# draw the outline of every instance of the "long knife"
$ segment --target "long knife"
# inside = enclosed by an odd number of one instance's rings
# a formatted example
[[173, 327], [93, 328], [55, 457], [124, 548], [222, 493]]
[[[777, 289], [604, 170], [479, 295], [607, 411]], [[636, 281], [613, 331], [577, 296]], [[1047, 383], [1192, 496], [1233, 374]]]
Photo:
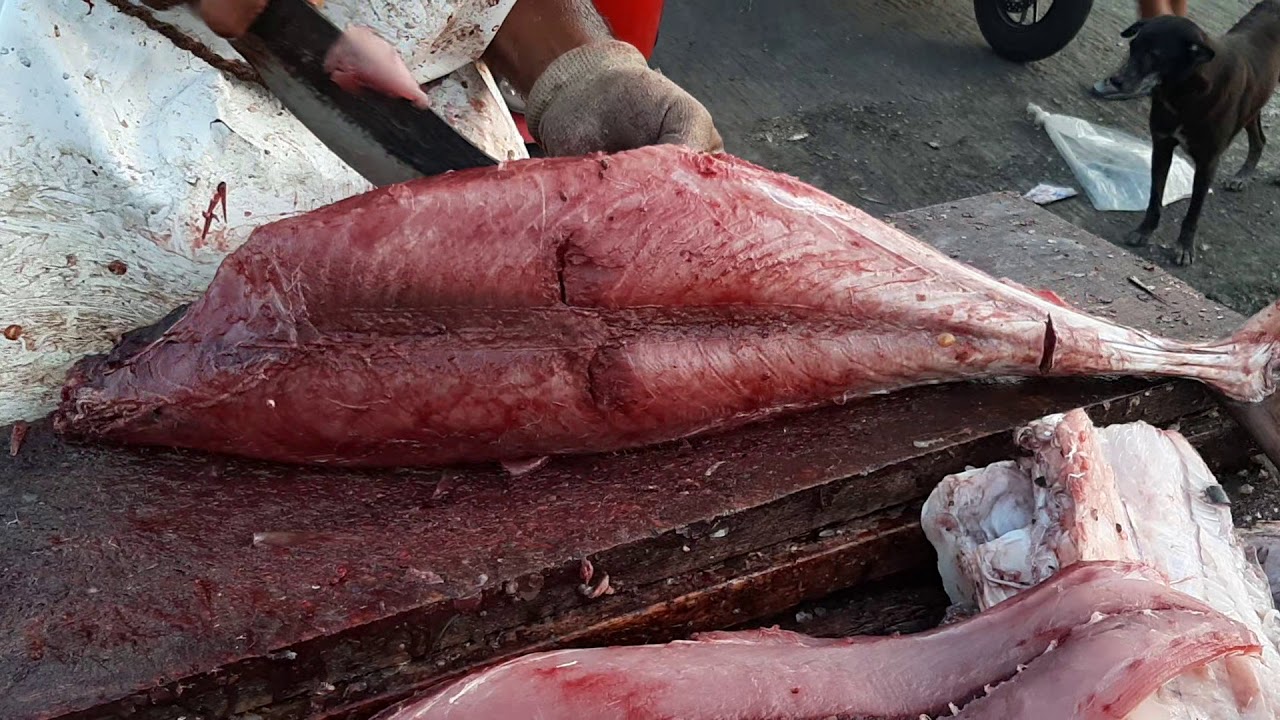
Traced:
[[386, 185], [450, 171], [496, 164], [496, 160], [474, 145], [431, 110], [414, 106], [410, 101], [369, 92], [354, 95], [335, 84], [324, 69], [325, 58], [343, 33], [307, 0], [271, 0], [246, 34], [230, 43], [256, 69], [266, 86], [308, 129], [336, 155], [374, 185]]

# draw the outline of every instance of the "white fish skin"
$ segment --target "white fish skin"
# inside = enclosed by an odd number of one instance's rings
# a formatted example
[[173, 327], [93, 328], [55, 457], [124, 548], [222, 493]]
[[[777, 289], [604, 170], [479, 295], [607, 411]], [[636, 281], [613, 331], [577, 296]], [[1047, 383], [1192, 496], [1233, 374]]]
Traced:
[[1254, 548], [1276, 547], [1274, 554], [1263, 552], [1275, 575], [1280, 576], [1280, 527], [1263, 528], [1242, 541], [1233, 527], [1229, 506], [1212, 503], [1205, 492], [1218, 481], [1183, 436], [1140, 422], [1095, 429], [1084, 410], [1075, 410], [1033, 421], [1017, 433], [1018, 444], [1033, 454], [1017, 462], [1004, 462], [944, 478], [924, 506], [922, 523], [939, 556], [939, 569], [952, 602], [976, 604], [982, 610], [1048, 578], [1059, 569], [1079, 560], [1113, 559], [1141, 562], [1161, 574], [1170, 584], [1249, 626], [1264, 644], [1260, 659], [1227, 659], [1171, 681], [1128, 716], [1128, 720], [1260, 719], [1280, 717], [1280, 613]]

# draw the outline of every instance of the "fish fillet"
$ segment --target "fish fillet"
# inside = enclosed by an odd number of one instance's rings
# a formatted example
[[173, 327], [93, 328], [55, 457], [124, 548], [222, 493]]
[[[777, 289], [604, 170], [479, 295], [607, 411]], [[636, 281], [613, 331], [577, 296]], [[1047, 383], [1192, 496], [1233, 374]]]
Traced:
[[437, 176], [381, 189], [260, 228], [222, 264], [204, 297], [163, 325], [127, 338], [110, 354], [84, 360], [71, 371], [55, 421], [61, 431], [73, 436], [198, 449], [287, 462], [379, 466], [531, 461], [547, 456], [634, 448], [740, 425], [769, 416], [918, 385], [994, 376], [1081, 375], [1158, 375], [1196, 378], [1241, 401], [1254, 402], [1272, 393], [1280, 304], [1268, 307], [1228, 338], [1203, 344], [1164, 339], [1075, 311], [1053, 296], [997, 280], [800, 181], [729, 156], [701, 154], [678, 146], [658, 146], [607, 156], [537, 159]]
[[951, 706], [964, 706], [955, 717], [970, 720], [1104, 719], [1135, 705], [1168, 678], [1220, 657], [1256, 653], [1257, 644], [1247, 629], [1163, 584], [1146, 569], [1125, 563], [1080, 563], [1034, 589], [965, 621], [910, 636], [822, 639], [774, 629], [715, 633], [664, 645], [576, 649], [530, 654], [477, 673], [384, 715], [383, 720], [487, 720], [491, 719], [698, 720], [802, 720], [827, 717], [919, 719], [920, 715], [946, 713]]

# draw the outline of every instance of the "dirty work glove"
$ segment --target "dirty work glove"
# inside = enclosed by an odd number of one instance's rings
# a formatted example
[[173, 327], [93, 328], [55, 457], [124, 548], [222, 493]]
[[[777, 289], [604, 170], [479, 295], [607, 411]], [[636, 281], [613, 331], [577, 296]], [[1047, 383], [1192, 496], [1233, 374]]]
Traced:
[[722, 151], [723, 143], [706, 108], [678, 85], [648, 66], [643, 55], [633, 46], [622, 41], [608, 40], [581, 46], [561, 55], [540, 76], [529, 93], [527, 119], [531, 133], [549, 156], [580, 155], [596, 151], [613, 152], [657, 144], [681, 144], [703, 151]]

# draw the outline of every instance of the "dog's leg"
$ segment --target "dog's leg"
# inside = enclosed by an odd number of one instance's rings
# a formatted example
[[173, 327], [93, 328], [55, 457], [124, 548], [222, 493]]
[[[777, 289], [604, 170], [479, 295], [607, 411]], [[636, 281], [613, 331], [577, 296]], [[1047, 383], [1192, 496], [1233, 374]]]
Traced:
[[1197, 163], [1193, 183], [1193, 190], [1186, 215], [1181, 226], [1175, 257], [1175, 263], [1180, 266], [1190, 266], [1194, 261], [1195, 250], [1194, 243], [1199, 218], [1211, 184], [1216, 174], [1218, 163], [1218, 157], [1203, 163]]
[[1153, 138], [1151, 186], [1149, 203], [1143, 220], [1137, 229], [1129, 233], [1125, 242], [1132, 246], [1145, 245], [1158, 226], [1160, 219], [1164, 192], [1169, 171], [1172, 163], [1174, 151], [1177, 145], [1177, 140], [1171, 137]]
[[1246, 130], [1248, 138], [1248, 153], [1243, 165], [1238, 172], [1224, 183], [1224, 189], [1231, 191], [1239, 191], [1247, 186], [1255, 172], [1266, 141], [1261, 125], [1261, 118], [1260, 114], [1246, 125]]

